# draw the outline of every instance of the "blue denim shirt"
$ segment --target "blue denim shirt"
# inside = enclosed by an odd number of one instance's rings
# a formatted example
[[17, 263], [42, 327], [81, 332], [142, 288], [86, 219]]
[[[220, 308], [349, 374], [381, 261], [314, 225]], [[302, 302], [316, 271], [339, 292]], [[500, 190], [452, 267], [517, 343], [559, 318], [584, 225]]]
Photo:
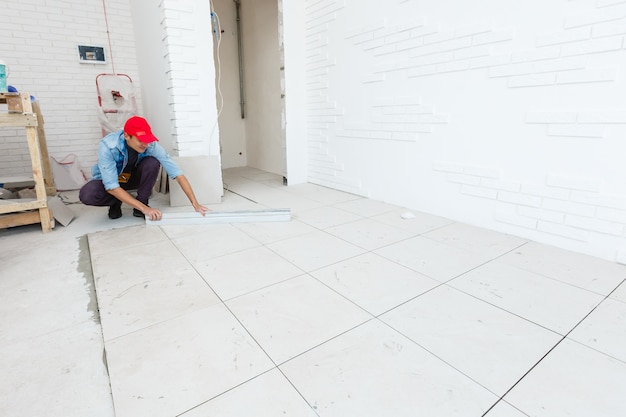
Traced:
[[[126, 164], [128, 160], [128, 155], [127, 146], [123, 131], [119, 131], [108, 134], [100, 141], [98, 149], [98, 162], [92, 169], [92, 179], [101, 180], [106, 190], [111, 190], [120, 187], [118, 178]], [[148, 146], [145, 152], [138, 154], [137, 165], [144, 157], [151, 156], [157, 159], [168, 174], [172, 180], [183, 173], [182, 171], [171, 158], [165, 149], [156, 142], [152, 142]]]

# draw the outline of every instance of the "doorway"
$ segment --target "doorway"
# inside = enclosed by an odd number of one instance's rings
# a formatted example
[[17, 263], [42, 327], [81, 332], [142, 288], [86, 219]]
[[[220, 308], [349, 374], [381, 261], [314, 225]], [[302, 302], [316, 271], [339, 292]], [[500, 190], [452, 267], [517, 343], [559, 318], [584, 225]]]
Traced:
[[216, 68], [216, 84], [219, 116], [220, 148], [223, 169], [246, 166], [285, 176], [286, 166], [286, 140], [285, 136], [283, 55], [281, 37], [282, 18], [279, 13], [279, 0], [212, 0], [214, 39], [214, 56]]

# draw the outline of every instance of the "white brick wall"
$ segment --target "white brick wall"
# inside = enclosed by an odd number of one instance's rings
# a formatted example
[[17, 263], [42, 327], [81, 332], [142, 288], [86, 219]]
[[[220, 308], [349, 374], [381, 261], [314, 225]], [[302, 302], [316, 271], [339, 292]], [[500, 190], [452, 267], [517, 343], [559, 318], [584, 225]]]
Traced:
[[512, 1], [494, 2], [487, 12], [476, 9], [471, 2], [444, 0], [437, 2], [399, 1], [395, 2], [302, 0], [306, 16], [306, 70], [309, 166], [311, 181], [404, 206], [618, 261], [626, 260], [626, 207], [621, 206], [626, 169], [620, 156], [626, 153], [626, 105], [626, 81], [621, 76], [626, 70], [626, 0], [602, 0], [585, 2], [564, 0], [549, 2], [529, 0], [512, 16]]
[[[3, 2], [0, 18], [0, 58], [10, 66], [9, 84], [36, 97], [40, 104], [45, 121], [45, 131], [50, 155], [62, 157], [70, 153], [77, 154], [83, 167], [89, 170], [95, 161], [97, 144], [101, 136], [101, 128], [97, 116], [97, 93], [95, 81], [97, 74], [112, 72], [111, 61], [102, 2], [87, 2], [75, 0], [21, 0], [17, 2]], [[139, 89], [139, 83], [134, 53], [133, 35], [128, 0], [107, 0], [106, 4], [113, 55], [116, 72], [129, 74]], [[2, 128], [0, 132], [0, 176], [30, 173], [30, 162], [25, 144], [25, 137], [22, 131]], [[78, 62], [77, 44], [105, 47], [107, 65], [83, 64]]]

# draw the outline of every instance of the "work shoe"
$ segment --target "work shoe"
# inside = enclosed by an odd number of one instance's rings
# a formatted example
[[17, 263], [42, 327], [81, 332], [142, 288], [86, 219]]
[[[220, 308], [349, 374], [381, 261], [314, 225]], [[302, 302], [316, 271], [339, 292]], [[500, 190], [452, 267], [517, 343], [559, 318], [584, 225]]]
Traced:
[[117, 219], [121, 217], [122, 217], [121, 202], [117, 202], [109, 207], [108, 216], [111, 219]]
[[135, 208], [133, 210], [133, 215], [134, 217], [145, 218], [144, 212], [143, 214], [140, 210], [139, 210]]

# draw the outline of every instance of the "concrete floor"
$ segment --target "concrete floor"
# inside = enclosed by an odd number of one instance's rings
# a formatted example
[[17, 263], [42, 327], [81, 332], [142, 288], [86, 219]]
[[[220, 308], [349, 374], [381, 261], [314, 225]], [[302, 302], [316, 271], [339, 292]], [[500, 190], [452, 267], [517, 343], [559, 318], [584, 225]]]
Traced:
[[[24, 226], [0, 232], [0, 416], [118, 417], [281, 416], [341, 417], [354, 416], [512, 417], [535, 416], [626, 416], [626, 266], [616, 264], [310, 184], [284, 187], [280, 176], [248, 168], [225, 170], [227, 191], [217, 211], [291, 207], [293, 220], [284, 222], [154, 226], [134, 217], [126, 206], [121, 220], [109, 221], [105, 209], [68, 204], [77, 217], [66, 227], [58, 225], [51, 233], [43, 234], [38, 226]], [[167, 196], [155, 195], [150, 204], [168, 211], [190, 209], [168, 207]], [[66, 202], [77, 201], [75, 193], [61, 193]]]

